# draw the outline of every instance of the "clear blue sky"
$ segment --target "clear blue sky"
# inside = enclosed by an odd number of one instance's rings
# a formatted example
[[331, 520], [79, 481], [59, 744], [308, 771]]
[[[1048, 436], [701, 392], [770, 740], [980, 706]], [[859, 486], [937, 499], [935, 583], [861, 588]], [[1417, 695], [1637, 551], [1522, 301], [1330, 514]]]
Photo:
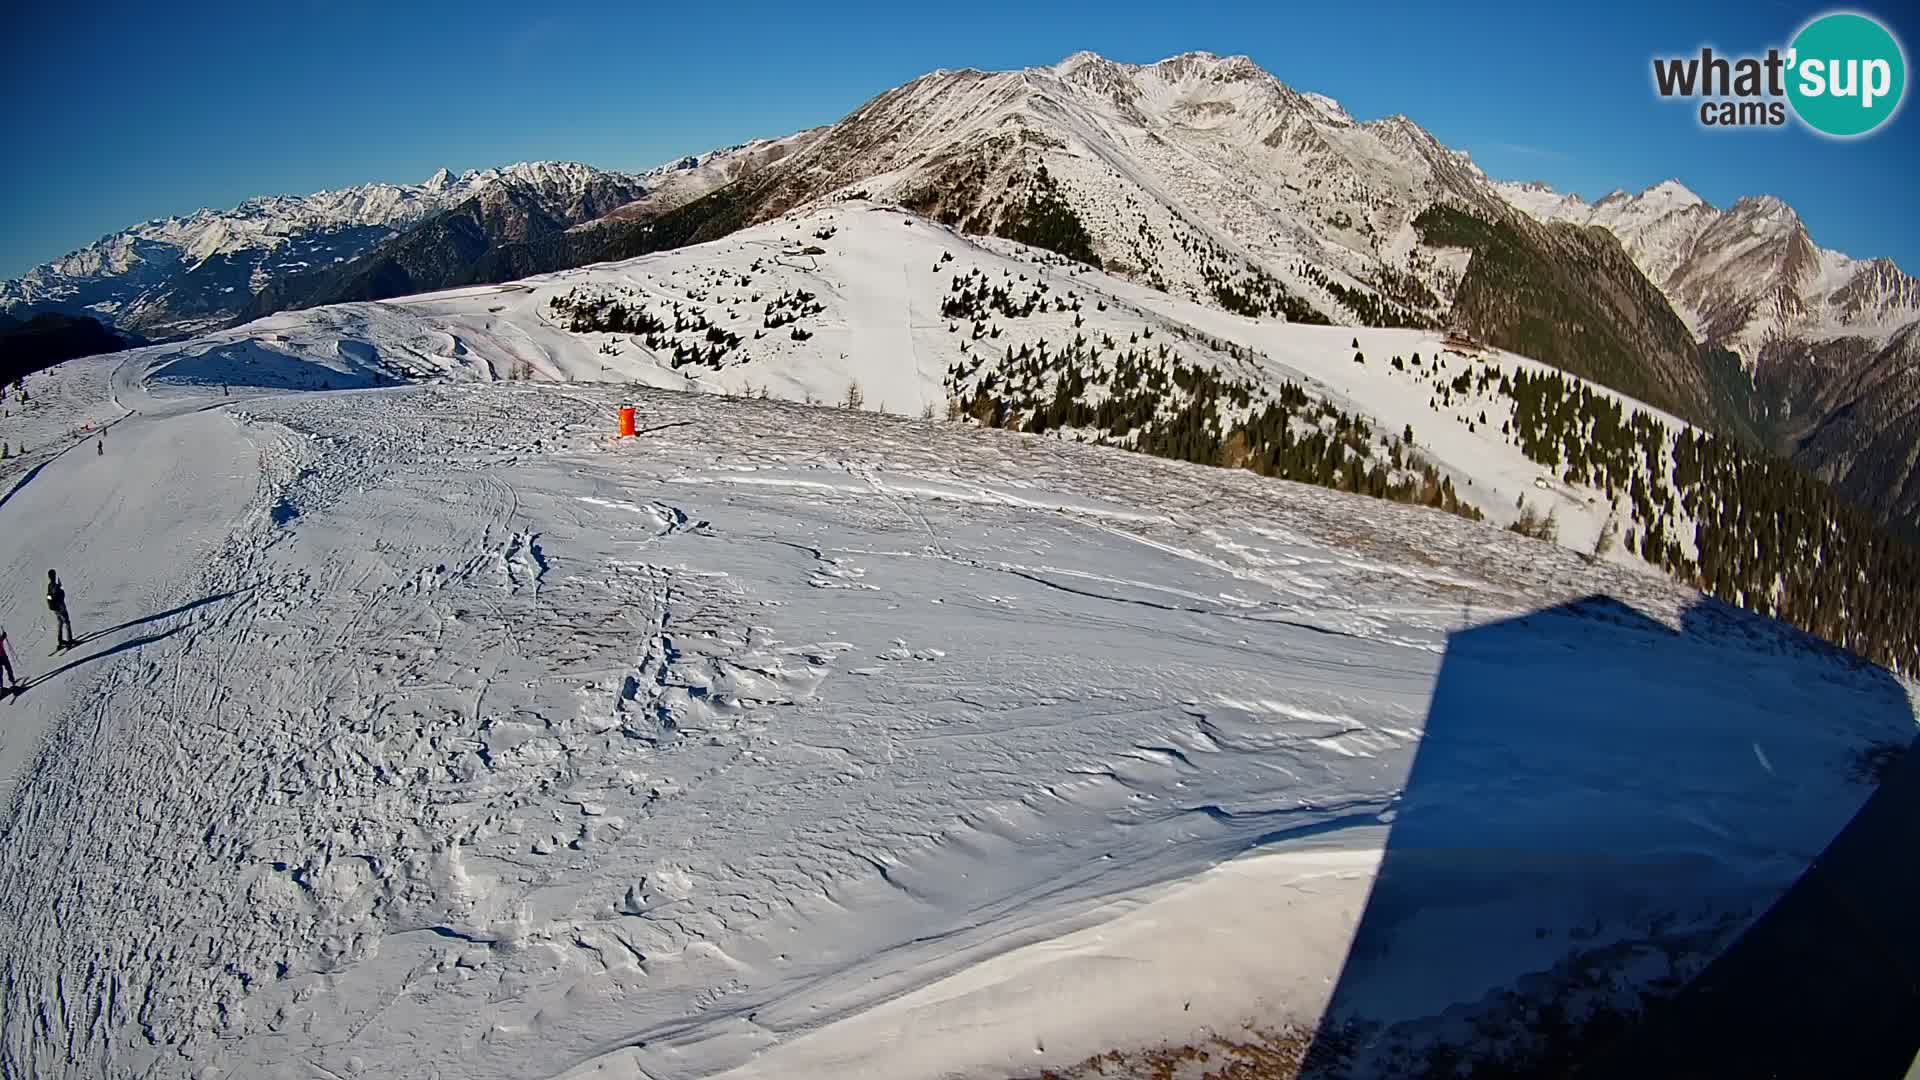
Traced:
[[[678, 155], [836, 120], [875, 94], [937, 67], [1011, 68], [1051, 63], [1080, 48], [1138, 63], [1193, 49], [1248, 55], [1293, 87], [1332, 94], [1360, 119], [1404, 112], [1499, 178], [1536, 179], [1591, 197], [1676, 176], [1717, 205], [1744, 194], [1775, 193], [1799, 209], [1819, 243], [1859, 256], [1890, 256], [1920, 274], [1914, 193], [1920, 111], [1910, 101], [1890, 125], [1866, 140], [1826, 141], [1799, 130], [1716, 132], [1699, 129], [1688, 106], [1655, 99], [1649, 59], [1712, 46], [1733, 53], [1784, 44], [1820, 8], [1765, 3], [1512, 4], [1475, 10], [1423, 3], [1385, 10], [1349, 2], [1301, 12], [1280, 4], [979, 2], [962, 5], [741, 3], [608, 4], [341, 2], [28, 4], [11, 15], [0, 53], [0, 88], [8, 105], [7, 162], [0, 170], [0, 275], [11, 276], [133, 222], [270, 193], [298, 193], [374, 180], [420, 181], [441, 165], [457, 170], [531, 159], [577, 159], [607, 168], [640, 169]], [[1914, 55], [1920, 24], [1902, 5], [1852, 5], [1890, 23]]]

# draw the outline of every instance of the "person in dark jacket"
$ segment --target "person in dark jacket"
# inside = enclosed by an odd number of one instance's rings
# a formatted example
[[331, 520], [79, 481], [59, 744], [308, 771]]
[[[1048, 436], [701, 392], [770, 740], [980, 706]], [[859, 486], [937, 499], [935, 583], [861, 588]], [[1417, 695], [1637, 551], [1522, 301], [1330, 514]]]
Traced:
[[22, 689], [19, 678], [11, 663], [8, 651], [8, 639], [4, 627], [0, 627], [0, 674], [4, 674], [6, 685], [0, 683], [0, 691], [9, 689], [15, 693], [19, 693]]
[[71, 621], [67, 606], [65, 591], [54, 570], [49, 569], [46, 597], [49, 610], [55, 614], [57, 621], [58, 648], [62, 649], [74, 646]]

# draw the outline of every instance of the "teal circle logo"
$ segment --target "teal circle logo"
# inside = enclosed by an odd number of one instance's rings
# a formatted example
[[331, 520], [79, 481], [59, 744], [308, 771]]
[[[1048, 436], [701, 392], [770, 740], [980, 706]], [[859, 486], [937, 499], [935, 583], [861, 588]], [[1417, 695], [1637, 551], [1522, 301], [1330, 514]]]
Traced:
[[1885, 123], [1899, 107], [1905, 88], [1905, 58], [1899, 43], [1883, 25], [1868, 16], [1852, 13], [1833, 13], [1814, 19], [1800, 31], [1791, 44], [1788, 98], [1801, 120], [1819, 133], [1841, 137], [1864, 135]]

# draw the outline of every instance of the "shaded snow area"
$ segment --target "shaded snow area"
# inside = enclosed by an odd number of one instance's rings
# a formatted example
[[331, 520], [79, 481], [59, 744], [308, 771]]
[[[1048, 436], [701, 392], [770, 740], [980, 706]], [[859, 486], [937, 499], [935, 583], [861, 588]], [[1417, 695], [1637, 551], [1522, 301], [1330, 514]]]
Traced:
[[[155, 351], [130, 353], [109, 386], [128, 411], [106, 449], [55, 459], [0, 506], [0, 612], [30, 689], [1, 704], [0, 1072], [10, 1076], [275, 1077], [1009, 1077], [1216, 1032], [1387, 1029], [1398, 1042], [1473, 1040], [1474, 1024], [1522, 1030], [1538, 1001], [1624, 1002], [1688, 976], [1788, 887], [1872, 792], [1860, 761], [1914, 737], [1912, 689], [1801, 636], [1633, 572], [1444, 514], [1102, 447], [775, 401], [640, 390], [640, 437], [613, 440], [613, 387], [451, 382], [353, 392], [286, 392], [304, 380], [379, 374], [349, 349], [307, 357], [335, 375], [278, 365], [267, 345], [204, 352], [155, 371]], [[48, 566], [66, 579], [80, 646], [56, 657], [40, 592]], [[211, 386], [248, 367], [269, 373], [242, 389]]]

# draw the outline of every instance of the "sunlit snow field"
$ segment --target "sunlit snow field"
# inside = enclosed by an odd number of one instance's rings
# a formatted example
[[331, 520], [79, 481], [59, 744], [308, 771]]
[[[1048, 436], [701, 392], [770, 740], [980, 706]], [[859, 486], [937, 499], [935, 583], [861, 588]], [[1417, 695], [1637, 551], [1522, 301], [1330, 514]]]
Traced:
[[[0, 707], [7, 800], [0, 864], [5, 1069], [18, 1075], [397, 1076], [1010, 1075], [1246, 1023], [1310, 1031], [1334, 1008], [1388, 1020], [1436, 1016], [1623, 941], [1622, 986], [1694, 969], [1792, 881], [1866, 798], [1860, 754], [1913, 736], [1911, 688], [1796, 635], [1637, 573], [1439, 513], [1097, 447], [837, 409], [659, 391], [639, 392], [640, 437], [612, 439], [614, 407], [634, 395], [607, 386], [444, 383], [357, 392], [235, 392], [173, 379], [152, 352], [74, 362], [30, 383], [108, 387], [124, 415], [106, 442], [9, 477], [0, 511], [0, 611], [31, 689]], [[38, 591], [48, 565], [63, 572], [82, 646], [55, 658]]]

